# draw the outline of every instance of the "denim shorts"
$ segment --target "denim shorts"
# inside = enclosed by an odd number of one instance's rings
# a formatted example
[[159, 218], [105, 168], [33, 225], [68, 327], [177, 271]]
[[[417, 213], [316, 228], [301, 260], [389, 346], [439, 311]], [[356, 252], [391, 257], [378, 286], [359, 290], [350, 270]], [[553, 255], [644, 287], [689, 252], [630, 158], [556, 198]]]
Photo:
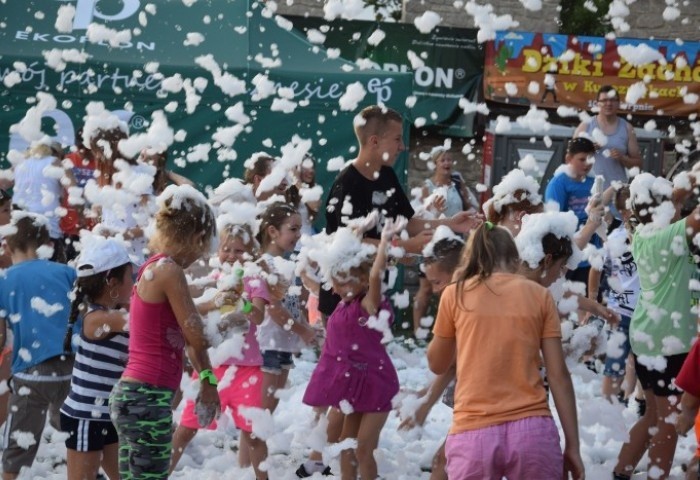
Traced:
[[289, 352], [276, 351], [272, 350], [262, 351], [263, 365], [261, 369], [264, 372], [278, 375], [282, 373], [282, 370], [290, 370], [294, 367], [293, 354]]
[[608, 377], [621, 377], [625, 375], [626, 362], [630, 351], [629, 331], [630, 323], [630, 317], [622, 316], [620, 322], [616, 328], [608, 332], [608, 345], [607, 352], [603, 374]]

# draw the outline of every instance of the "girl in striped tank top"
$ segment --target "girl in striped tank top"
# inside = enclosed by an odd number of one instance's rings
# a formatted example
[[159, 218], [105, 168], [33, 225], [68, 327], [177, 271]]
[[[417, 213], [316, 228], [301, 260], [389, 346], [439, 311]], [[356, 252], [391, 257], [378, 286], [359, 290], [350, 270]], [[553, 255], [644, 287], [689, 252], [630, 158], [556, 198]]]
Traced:
[[70, 435], [65, 441], [67, 450], [67, 474], [69, 480], [96, 478], [100, 465], [110, 479], [118, 479], [118, 436], [110, 418], [108, 402], [110, 392], [119, 379], [125, 367], [128, 353], [127, 314], [122, 308], [128, 305], [133, 285], [131, 260], [124, 246], [114, 240], [106, 240], [95, 236], [83, 251], [77, 262], [78, 277], [76, 281], [68, 328], [64, 342], [65, 351], [71, 351], [73, 326], [80, 317], [82, 321], [72, 376], [70, 392], [61, 408], [61, 429]]

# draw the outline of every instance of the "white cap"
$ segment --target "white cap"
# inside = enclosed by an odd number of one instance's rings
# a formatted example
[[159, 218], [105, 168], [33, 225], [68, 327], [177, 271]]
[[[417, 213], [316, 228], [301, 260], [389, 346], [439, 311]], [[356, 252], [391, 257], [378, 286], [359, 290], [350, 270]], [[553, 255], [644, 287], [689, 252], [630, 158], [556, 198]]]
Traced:
[[76, 262], [77, 273], [78, 277], [86, 277], [107, 271], [132, 262], [126, 249], [122, 244], [112, 239], [100, 239], [93, 237], [88, 245], [84, 247]]

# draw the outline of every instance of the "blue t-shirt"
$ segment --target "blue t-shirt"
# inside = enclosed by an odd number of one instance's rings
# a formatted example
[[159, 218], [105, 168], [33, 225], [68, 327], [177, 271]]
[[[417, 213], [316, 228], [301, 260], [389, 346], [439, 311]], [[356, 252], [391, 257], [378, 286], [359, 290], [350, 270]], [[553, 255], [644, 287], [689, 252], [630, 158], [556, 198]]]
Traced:
[[[594, 178], [589, 176], [581, 181], [572, 178], [564, 172], [561, 172], [550, 180], [545, 191], [545, 201], [554, 201], [558, 203], [561, 212], [572, 211], [578, 217], [580, 227], [586, 223], [588, 216], [585, 210], [591, 196], [591, 192], [594, 182]], [[590, 242], [600, 248], [601, 244], [596, 235]], [[588, 261], [582, 261], [577, 268], [587, 267], [590, 265]]]
[[22, 372], [49, 359], [64, 354], [63, 341], [67, 327], [71, 304], [70, 295], [76, 276], [75, 270], [65, 265], [41, 259], [24, 261], [8, 268], [0, 278], [0, 313], [13, 333], [12, 374]]

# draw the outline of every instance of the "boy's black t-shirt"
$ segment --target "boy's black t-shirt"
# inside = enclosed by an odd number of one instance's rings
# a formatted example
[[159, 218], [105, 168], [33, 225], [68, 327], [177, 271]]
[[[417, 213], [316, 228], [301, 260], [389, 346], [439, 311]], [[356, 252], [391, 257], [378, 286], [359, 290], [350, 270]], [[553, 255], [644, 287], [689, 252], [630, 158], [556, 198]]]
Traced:
[[[381, 215], [376, 227], [365, 233], [365, 237], [379, 239], [381, 234], [381, 227], [384, 223], [385, 217], [394, 219], [400, 215], [410, 219], [415, 214], [393, 168], [386, 166], [382, 166], [375, 181], [366, 178], [351, 164], [340, 173], [332, 185], [325, 207], [326, 233], [333, 233], [339, 228], [345, 225], [347, 220], [364, 217], [377, 209]], [[326, 315], [330, 315], [340, 301], [340, 297], [327, 290], [321, 288], [319, 298], [319, 310]]]

